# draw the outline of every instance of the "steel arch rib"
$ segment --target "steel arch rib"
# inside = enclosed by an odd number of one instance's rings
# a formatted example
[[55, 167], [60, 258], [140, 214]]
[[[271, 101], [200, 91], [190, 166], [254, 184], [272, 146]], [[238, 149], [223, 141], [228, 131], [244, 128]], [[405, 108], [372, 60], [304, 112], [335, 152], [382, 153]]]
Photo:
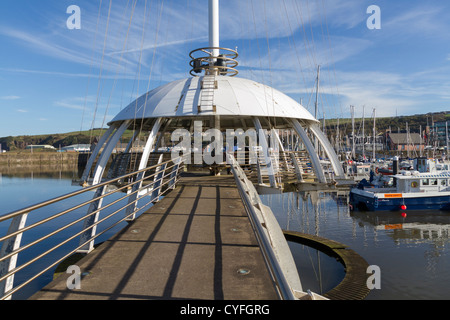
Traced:
[[324, 183], [328, 182], [327, 181], [318, 156], [315, 151], [315, 149], [305, 131], [298, 121], [297, 119], [290, 119], [292, 125], [294, 129], [303, 141], [303, 143], [304, 143], [311, 160], [314, 171], [319, 182]]
[[313, 124], [309, 126], [309, 128], [314, 135], [319, 141], [323, 147], [325, 151], [325, 152], [330, 160], [334, 171], [337, 177], [344, 177], [345, 175], [342, 166], [341, 166], [338, 158], [331, 145], [325, 135], [316, 124]]

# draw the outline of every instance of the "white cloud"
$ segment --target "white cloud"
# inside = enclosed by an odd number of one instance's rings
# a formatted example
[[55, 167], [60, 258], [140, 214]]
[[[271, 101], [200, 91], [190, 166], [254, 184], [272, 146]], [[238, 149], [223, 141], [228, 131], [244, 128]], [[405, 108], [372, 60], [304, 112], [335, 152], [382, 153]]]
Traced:
[[419, 35], [424, 35], [428, 37], [432, 37], [437, 36], [441, 37], [447, 34], [448, 22], [448, 18], [441, 13], [448, 11], [445, 4], [441, 3], [430, 6], [429, 4], [423, 5], [420, 2], [419, 5], [406, 5], [397, 10], [391, 9], [397, 14], [392, 14], [392, 12], [387, 12], [387, 15], [384, 15], [382, 28], [397, 36], [401, 35], [405, 36], [406, 35], [417, 37]]
[[84, 110], [85, 108], [83, 101], [74, 101], [63, 100], [59, 101], [56, 101], [54, 104], [55, 106], [60, 107], [78, 110]]
[[1, 100], [17, 100], [21, 98], [20, 96], [16, 96], [12, 95], [10, 96], [6, 96], [0, 97]]
[[[36, 74], [45, 75], [69, 77], [92, 77], [92, 75], [80, 73], [75, 73], [59, 72], [55, 71], [35, 70], [30, 69], [14, 68], [0, 68], [1, 71], [15, 73]], [[17, 99], [19, 98], [21, 97], [17, 97]], [[12, 96], [15, 97], [17, 96]]]
[[0, 34], [15, 39], [24, 45], [30, 47], [34, 54], [42, 54], [57, 58], [79, 63], [90, 64], [90, 59], [86, 55], [79, 51], [78, 51], [64, 47], [49, 39], [47, 39], [43, 36], [36, 33], [32, 34], [28, 32], [7, 27], [2, 27], [0, 30]]
[[448, 70], [442, 70], [441, 73], [430, 73], [426, 72], [404, 75], [399, 73], [379, 72], [349, 72], [339, 71], [337, 76], [339, 80], [339, 92], [343, 97], [343, 105], [346, 109], [349, 105], [360, 106], [365, 105], [368, 109], [376, 108], [377, 115], [386, 117], [401, 114], [405, 115], [426, 113], [431, 111], [450, 110], [450, 105], [445, 105], [441, 103], [450, 98], [449, 92], [450, 84], [449, 80], [445, 81], [441, 79]]

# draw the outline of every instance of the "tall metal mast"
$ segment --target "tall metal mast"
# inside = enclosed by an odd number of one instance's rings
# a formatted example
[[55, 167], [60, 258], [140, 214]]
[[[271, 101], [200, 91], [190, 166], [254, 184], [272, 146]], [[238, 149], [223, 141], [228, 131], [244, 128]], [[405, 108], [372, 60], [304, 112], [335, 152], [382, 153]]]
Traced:
[[190, 65], [193, 69], [189, 72], [193, 77], [205, 71], [205, 75], [224, 75], [235, 76], [239, 72], [235, 69], [239, 63], [236, 61], [238, 54], [236, 50], [220, 47], [219, 26], [219, 0], [209, 0], [209, 47], [201, 48], [191, 51], [189, 55], [191, 58]]
[[[219, 46], [220, 41], [219, 22], [219, 0], [209, 0], [209, 46], [214, 48], [212, 51], [212, 56], [216, 57], [220, 54], [219, 50], [220, 44]], [[217, 59], [212, 59], [215, 60]]]

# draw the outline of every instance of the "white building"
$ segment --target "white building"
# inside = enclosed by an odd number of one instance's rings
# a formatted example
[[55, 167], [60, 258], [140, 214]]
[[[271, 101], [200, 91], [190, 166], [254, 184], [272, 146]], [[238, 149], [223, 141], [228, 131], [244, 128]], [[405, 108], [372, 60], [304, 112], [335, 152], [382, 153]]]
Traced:
[[64, 147], [60, 149], [60, 152], [90, 152], [91, 150], [91, 145], [89, 144], [74, 144], [76, 145], [72, 145]]

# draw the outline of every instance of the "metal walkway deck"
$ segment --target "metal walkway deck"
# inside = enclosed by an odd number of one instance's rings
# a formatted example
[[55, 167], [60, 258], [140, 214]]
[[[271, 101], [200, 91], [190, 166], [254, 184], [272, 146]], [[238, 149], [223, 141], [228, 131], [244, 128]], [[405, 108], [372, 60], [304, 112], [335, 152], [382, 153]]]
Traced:
[[67, 299], [181, 299], [247, 300], [278, 299], [278, 295], [269, 273], [234, 180], [233, 176], [192, 175], [183, 177], [179, 182], [176, 189], [130, 224], [122, 231], [76, 263], [82, 271], [81, 289], [67, 289], [66, 280], [72, 275], [64, 273], [30, 298], [35, 300], [42, 299], [50, 300]]

